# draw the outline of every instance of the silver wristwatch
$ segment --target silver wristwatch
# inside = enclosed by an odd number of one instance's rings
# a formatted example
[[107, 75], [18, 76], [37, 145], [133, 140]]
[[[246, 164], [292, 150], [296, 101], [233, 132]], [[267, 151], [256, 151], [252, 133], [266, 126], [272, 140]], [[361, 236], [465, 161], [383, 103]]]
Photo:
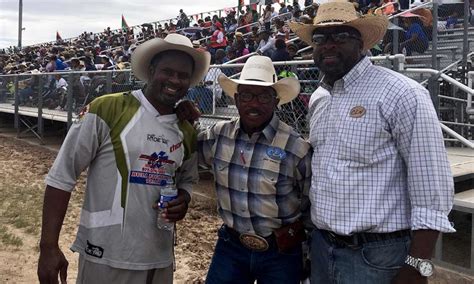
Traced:
[[408, 255], [405, 261], [405, 264], [409, 265], [415, 268], [422, 276], [427, 277], [431, 276], [432, 275], [434, 270], [434, 266], [432, 262], [430, 260], [412, 257], [413, 256]]

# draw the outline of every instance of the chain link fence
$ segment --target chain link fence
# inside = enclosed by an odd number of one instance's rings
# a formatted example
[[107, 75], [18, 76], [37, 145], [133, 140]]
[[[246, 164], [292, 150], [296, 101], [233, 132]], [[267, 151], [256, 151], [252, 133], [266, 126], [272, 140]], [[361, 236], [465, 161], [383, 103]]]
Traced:
[[[15, 113], [15, 127], [21, 127], [20, 116], [38, 117], [38, 120], [49, 119], [71, 123], [75, 116], [89, 103], [94, 99], [105, 94], [124, 92], [144, 88], [144, 83], [136, 80], [130, 70], [123, 71], [63, 72], [13, 75], [0, 76], [0, 112], [6, 112]], [[202, 113], [200, 121], [204, 126], [210, 126], [221, 120], [228, 120], [238, 116], [238, 111], [232, 98], [223, 92], [217, 81], [219, 74], [224, 74], [231, 78], [238, 78], [244, 63], [236, 64], [212, 65], [207, 76], [199, 85], [192, 88], [187, 93], [186, 98], [195, 102]], [[291, 126], [302, 135], [307, 137], [309, 130], [307, 120], [308, 103], [311, 95], [319, 85], [320, 74], [312, 60], [286, 62], [273, 62], [279, 78], [294, 77], [298, 79], [301, 85], [301, 93], [291, 102], [280, 106], [276, 112], [279, 118]], [[451, 83], [441, 80], [432, 79], [425, 82], [432, 96], [433, 101], [442, 121], [457, 122], [452, 127], [456, 128], [457, 132], [472, 138], [472, 128], [470, 124], [470, 116], [465, 113], [468, 100], [468, 93], [458, 88]], [[397, 70], [401, 65], [396, 64], [403, 61], [403, 56], [396, 55], [390, 57], [384, 56], [372, 57], [373, 63]], [[455, 78], [461, 75], [452, 70], [449, 75]], [[406, 75], [419, 76], [419, 73], [409, 73]], [[38, 130], [41, 136], [41, 122]], [[424, 74], [426, 79], [431, 74]]]

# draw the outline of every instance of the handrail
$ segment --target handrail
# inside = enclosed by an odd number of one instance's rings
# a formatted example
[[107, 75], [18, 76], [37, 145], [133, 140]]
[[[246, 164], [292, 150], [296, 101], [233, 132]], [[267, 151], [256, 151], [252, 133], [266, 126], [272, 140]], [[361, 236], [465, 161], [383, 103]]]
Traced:
[[[456, 66], [463, 60], [461, 59], [458, 60], [452, 63], [446, 67], [440, 70], [439, 69], [439, 73], [443, 73], [449, 70], [455, 66]], [[420, 83], [420, 84], [425, 85], [428, 83], [428, 79], [425, 80]], [[467, 55], [469, 57], [474, 56], [474, 52], [472, 52]]]
[[433, 69], [425, 68], [427, 69], [415, 68], [408, 68], [403, 71], [409, 73], [426, 73], [438, 76], [442, 78], [444, 80], [454, 85], [468, 94], [468, 98], [466, 110], [466, 113], [470, 115], [474, 115], [474, 108], [472, 108], [472, 97], [474, 94], [474, 89], [471, 88], [459, 82], [453, 78], [443, 73], [440, 73], [440, 71]]
[[221, 65], [227, 65], [232, 63], [237, 62], [241, 60], [245, 59], [254, 55], [258, 54], [257, 52], [254, 52], [247, 54], [237, 58], [235, 58], [224, 63]]
[[461, 135], [456, 132], [442, 123], [440, 123], [441, 128], [448, 134], [453, 137], [466, 146], [472, 149], [474, 149], [474, 143], [465, 138]]

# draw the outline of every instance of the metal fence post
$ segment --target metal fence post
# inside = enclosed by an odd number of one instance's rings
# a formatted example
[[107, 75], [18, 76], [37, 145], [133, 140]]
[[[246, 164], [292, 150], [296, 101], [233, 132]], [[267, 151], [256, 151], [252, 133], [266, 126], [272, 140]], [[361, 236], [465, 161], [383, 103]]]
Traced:
[[464, 29], [463, 44], [462, 65], [464, 74], [463, 79], [463, 83], [466, 84], [467, 82], [467, 55], [469, 51], [468, 32], [468, 28], [470, 25], [469, 21], [470, 9], [470, 1], [464, 0], [464, 20], [463, 27]]
[[[394, 55], [399, 53], [399, 33], [397, 29], [395, 29], [391, 32], [393, 32], [392, 37], [392, 53], [390, 53]], [[401, 71], [399, 66], [400, 62], [397, 56], [395, 58], [392, 62], [392, 70], [399, 72]], [[398, 26], [399, 20], [398, 16], [393, 19], [394, 24]]]
[[69, 74], [67, 81], [68, 85], [67, 92], [67, 108], [66, 106], [67, 112], [67, 128], [69, 129], [72, 124], [73, 103], [73, 79], [74, 74]]
[[14, 97], [14, 102], [15, 100], [14, 107], [14, 128], [17, 129], [17, 134], [19, 134], [20, 121], [19, 120], [19, 77], [17, 74], [14, 79], [14, 90], [15, 88]]
[[[39, 76], [38, 77], [38, 85], [39, 83], [38, 90], [38, 133], [41, 138], [43, 138], [44, 130], [43, 111], [43, 95], [42, 97], [43, 89], [43, 77], [40, 75], [36, 75]], [[43, 144], [43, 142], [44, 141], [40, 140], [40, 143]], [[33, 77], [36, 76], [34, 74]]]
[[438, 97], [439, 91], [439, 84], [438, 75], [432, 75], [428, 80], [428, 88], [433, 105], [438, 116], [439, 116], [439, 95]]
[[[392, 50], [392, 54], [397, 54], [399, 51], [399, 31], [396, 29], [393, 30], [393, 35], [392, 42], [393, 40]], [[398, 26], [399, 24], [399, 17], [394, 17], [393, 20], [393, 24]]]
[[440, 66], [438, 66], [437, 56], [438, 52], [438, 28], [437, 30], [438, 24], [438, 10], [439, 6], [438, 4], [438, 0], [432, 0], [433, 4], [432, 8], [433, 12], [432, 36], [432, 68], [435, 69], [439, 70]]
[[112, 93], [112, 72], [107, 72], [106, 75], [106, 91], [108, 94]]

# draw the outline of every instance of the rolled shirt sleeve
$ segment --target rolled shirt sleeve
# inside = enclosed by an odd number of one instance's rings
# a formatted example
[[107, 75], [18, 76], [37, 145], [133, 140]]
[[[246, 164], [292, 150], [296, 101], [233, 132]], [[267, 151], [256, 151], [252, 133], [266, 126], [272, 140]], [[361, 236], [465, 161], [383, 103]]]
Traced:
[[408, 191], [411, 207], [411, 216], [412, 230], [429, 229], [444, 232], [456, 232], [448, 219], [448, 215], [453, 206], [454, 188], [453, 179], [443, 140], [442, 131], [428, 92], [421, 86], [417, 88], [411, 88], [398, 102], [394, 117], [395, 127], [393, 132], [398, 148], [407, 168], [407, 179]]

